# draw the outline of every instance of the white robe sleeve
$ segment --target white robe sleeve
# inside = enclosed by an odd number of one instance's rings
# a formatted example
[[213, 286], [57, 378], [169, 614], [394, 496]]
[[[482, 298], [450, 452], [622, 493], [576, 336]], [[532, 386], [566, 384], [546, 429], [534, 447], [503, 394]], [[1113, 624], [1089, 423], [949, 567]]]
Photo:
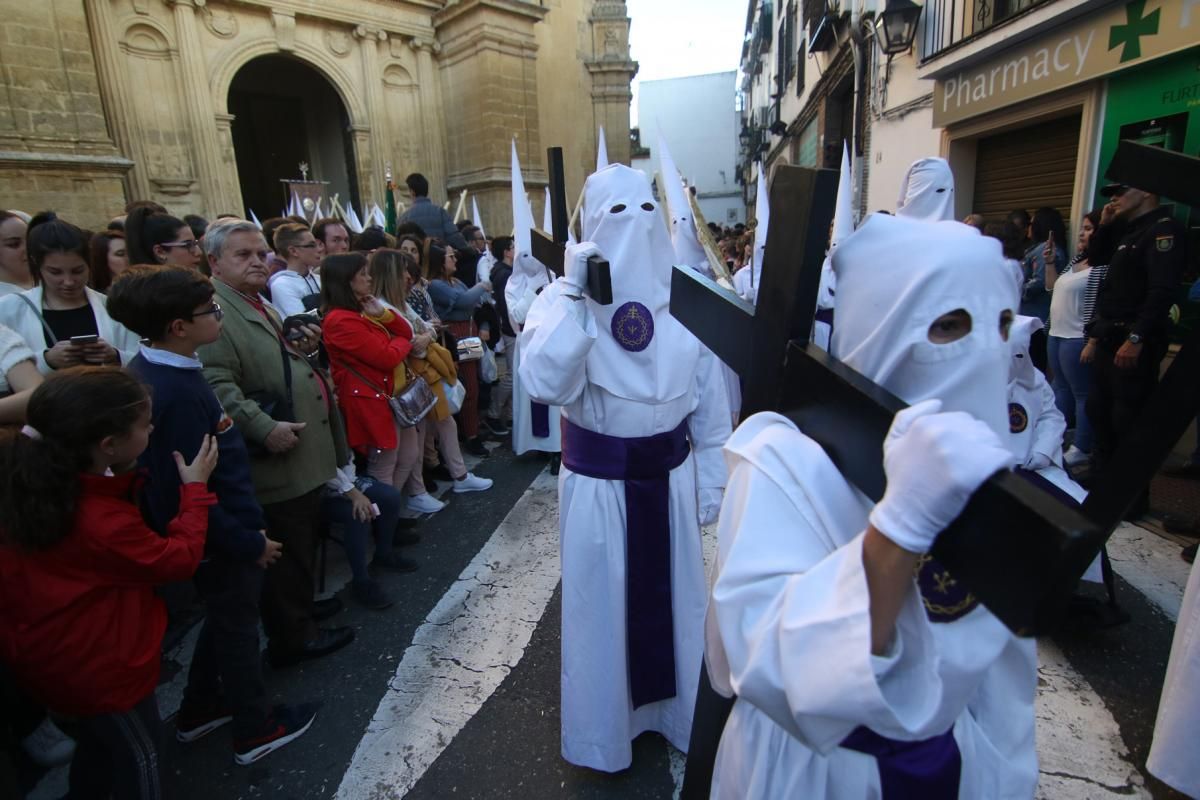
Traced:
[[688, 419], [690, 437], [697, 464], [697, 487], [701, 490], [720, 490], [725, 487], [727, 475], [722, 449], [732, 433], [731, 416], [721, 363], [711, 351], [701, 345], [697, 371], [697, 404]]
[[586, 358], [597, 337], [595, 319], [584, 299], [572, 299], [564, 295], [561, 280], [545, 287], [531, 307], [521, 334], [519, 378], [524, 389], [534, 400], [554, 406], [567, 406], [581, 395], [587, 383]]
[[1057, 408], [1052, 388], [1039, 371], [1037, 380], [1041, 403], [1041, 411], [1035, 423], [1031, 451], [1045, 455], [1052, 464], [1062, 465], [1062, 442], [1067, 426], [1064, 416]]
[[[827, 515], [815, 505], [798, 506], [795, 500], [807, 490], [799, 485], [790, 493], [750, 460], [740, 460], [731, 473], [719, 525], [718, 572], [711, 599], [733, 690], [810, 748], [826, 755], [857, 726], [865, 725], [884, 736], [910, 739], [927, 728], [936, 713], [942, 691], [934, 643], [918, 592], [910, 591], [897, 621], [896, 638], [885, 658], [871, 656], [869, 598], [862, 558], [862, 534], [825, 530], [821, 520]], [[822, 456], [818, 447], [780, 418], [785, 448]], [[846, 543], [831, 549], [834, 541]]]

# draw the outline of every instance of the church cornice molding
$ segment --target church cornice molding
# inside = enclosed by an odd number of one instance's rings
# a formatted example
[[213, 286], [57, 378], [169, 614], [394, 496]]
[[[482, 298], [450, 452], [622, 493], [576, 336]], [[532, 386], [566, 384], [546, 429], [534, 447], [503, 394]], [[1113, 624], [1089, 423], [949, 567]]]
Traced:
[[[278, 13], [294, 16], [298, 20], [314, 20], [330, 28], [343, 30], [349, 35], [358, 26], [384, 32], [390, 37], [405, 39], [415, 38], [431, 40], [435, 30], [428, 23], [428, 11], [439, 11], [444, 3], [440, 0], [379, 0], [349, 4], [304, 2], [306, 0], [221, 0], [226, 9], [241, 6], [269, 14]], [[163, 0], [167, 3], [205, 4], [210, 0]], [[407, 7], [412, 16], [411, 21], [397, 15], [397, 6]], [[363, 6], [371, 10], [363, 14]]]
[[[500, 189], [509, 190], [511, 186], [511, 168], [506, 165], [463, 171], [453, 172], [448, 176], [447, 183], [448, 190], [452, 193], [467, 189], [479, 190], [488, 189]], [[528, 167], [522, 164], [522, 176], [526, 187], [540, 188], [549, 184], [544, 168]]]
[[538, 49], [536, 41], [531, 38], [525, 38], [508, 35], [495, 29], [478, 28], [464, 35], [455, 38], [441, 45], [439, 63], [443, 66], [450, 66], [480, 52], [490, 51], [535, 61]]
[[446, 7], [434, 15], [432, 20], [436, 29], [458, 20], [474, 12], [486, 9], [522, 18], [531, 23], [536, 23], [545, 18], [549, 10], [541, 5], [523, 0], [461, 0]]
[[102, 174], [113, 174], [122, 176], [134, 167], [134, 162], [130, 159], [114, 155], [96, 155], [52, 152], [32, 152], [0, 150], [0, 167], [48, 170], [76, 169], [80, 171], [89, 171]]

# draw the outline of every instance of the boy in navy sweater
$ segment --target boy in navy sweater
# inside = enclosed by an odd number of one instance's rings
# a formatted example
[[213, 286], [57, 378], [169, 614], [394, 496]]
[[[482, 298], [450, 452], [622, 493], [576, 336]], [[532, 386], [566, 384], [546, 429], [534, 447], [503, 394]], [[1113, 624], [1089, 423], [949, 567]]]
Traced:
[[220, 335], [222, 314], [209, 279], [196, 271], [179, 268], [147, 267], [126, 271], [110, 289], [107, 307], [110, 315], [147, 341], [128, 368], [152, 389], [152, 433], [139, 464], [150, 473], [142, 504], [150, 525], [161, 532], [178, 511], [180, 482], [172, 453], [195, 451], [206, 434], [214, 435], [219, 445], [219, 461], [207, 484], [219, 502], [210, 508], [206, 553], [194, 580], [207, 609], [189, 672], [184, 700], [177, 719], [177, 739], [190, 743], [232, 720], [235, 762], [247, 765], [304, 734], [315, 718], [315, 704], [268, 707], [262, 673], [259, 640], [259, 601], [264, 570], [278, 559], [283, 545], [266, 537], [264, 515], [254, 496], [245, 442], [204, 378], [195, 352], [198, 346], [215, 341]]

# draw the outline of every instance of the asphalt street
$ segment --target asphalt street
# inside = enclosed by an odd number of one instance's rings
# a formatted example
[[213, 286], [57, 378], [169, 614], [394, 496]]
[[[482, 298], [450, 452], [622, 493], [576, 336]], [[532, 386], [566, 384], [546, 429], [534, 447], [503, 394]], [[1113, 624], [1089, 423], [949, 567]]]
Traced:
[[[490, 492], [445, 496], [450, 507], [420, 523], [421, 542], [405, 551], [421, 563], [417, 573], [379, 576], [397, 603], [383, 612], [359, 608], [345, 589], [349, 575], [337, 544], [330, 544], [327, 592], [337, 592], [347, 607], [325, 624], [353, 626], [358, 636], [350, 646], [325, 658], [265, 674], [276, 703], [319, 699], [323, 706], [312, 729], [299, 740], [249, 767], [234, 766], [228, 726], [188, 746], [171, 740], [165, 751], [171, 797], [200, 800], [244, 798], [337, 798], [341, 800], [432, 800], [436, 798], [670, 798], [677, 794], [684, 761], [659, 735], [646, 733], [635, 742], [633, 768], [611, 776], [571, 766], [559, 757], [559, 605], [556, 486], [540, 457], [516, 457], [503, 445], [471, 469], [497, 482]], [[1111, 541], [1120, 605], [1130, 618], [1126, 624], [1101, 630], [1075, 619], [1039, 646], [1038, 748], [1042, 774], [1038, 797], [1055, 800], [1131, 797], [1180, 798], [1143, 771], [1187, 565], [1177, 558], [1178, 546], [1141, 529], [1125, 525]], [[166, 653], [159, 699], [164, 716], [177, 710], [195, 628], [183, 631]], [[58, 797], [65, 789], [65, 769], [46, 774], [30, 798]]]

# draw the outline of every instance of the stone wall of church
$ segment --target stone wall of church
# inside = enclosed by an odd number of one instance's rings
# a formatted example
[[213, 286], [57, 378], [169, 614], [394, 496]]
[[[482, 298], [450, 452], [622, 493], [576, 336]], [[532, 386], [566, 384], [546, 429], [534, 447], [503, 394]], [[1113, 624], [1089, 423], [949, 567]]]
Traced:
[[130, 199], [155, 199], [176, 214], [243, 212], [228, 93], [237, 71], [259, 56], [280, 55], [301, 61], [332, 86], [345, 107], [350, 143], [348, 168], [363, 205], [384, 200], [384, 170], [390, 166], [398, 181], [415, 170], [429, 177], [434, 202], [456, 201], [464, 188], [477, 198], [491, 233], [511, 229], [508, 193], [510, 140], [516, 136], [536, 211], [540, 214], [546, 144], [561, 144], [567, 151], [568, 194], [575, 195], [594, 163], [597, 125], [606, 124], [611, 159], [628, 161], [628, 90], [635, 66], [628, 61], [627, 23], [622, 0], [409, 0], [295, 4], [267, 0], [0, 0], [0, 206], [32, 211], [51, 206], [82, 225], [101, 226]]

